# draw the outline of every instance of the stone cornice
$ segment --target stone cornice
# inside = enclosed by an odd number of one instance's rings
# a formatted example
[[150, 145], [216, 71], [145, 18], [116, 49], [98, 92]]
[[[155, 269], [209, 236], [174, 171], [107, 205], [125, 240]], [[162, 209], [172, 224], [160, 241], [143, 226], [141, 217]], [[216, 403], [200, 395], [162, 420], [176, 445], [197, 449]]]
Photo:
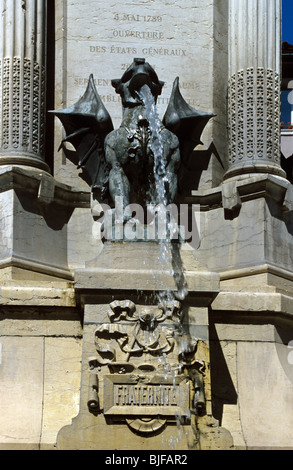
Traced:
[[0, 169], [0, 192], [4, 192], [13, 189], [13, 190], [27, 193], [39, 200], [40, 203], [47, 204], [53, 204], [63, 205], [70, 208], [81, 207], [87, 208], [90, 207], [90, 192], [81, 191], [59, 182], [55, 180], [53, 176], [46, 172], [43, 172], [39, 170], [32, 171], [21, 167], [8, 166]]
[[292, 318], [293, 314], [293, 308], [292, 297], [281, 293], [253, 292], [247, 291], [249, 292], [220, 292], [211, 305], [211, 311], [233, 312], [238, 313], [248, 312], [252, 314], [263, 313], [266, 315], [271, 312], [275, 316], [288, 316]]
[[[290, 201], [288, 197], [292, 186], [289, 181], [284, 178], [268, 174], [254, 174], [252, 175], [245, 175], [229, 179], [216, 188], [193, 191], [191, 196], [186, 198], [186, 202], [192, 204], [199, 204], [202, 211], [211, 210], [216, 207], [222, 207], [228, 210], [232, 210], [234, 205], [233, 201], [233, 197], [237, 199], [240, 206], [243, 202], [264, 197], [270, 197], [280, 204], [284, 206], [284, 210], [291, 210], [289, 206]], [[231, 196], [230, 200], [231, 204], [229, 204], [229, 192]]]

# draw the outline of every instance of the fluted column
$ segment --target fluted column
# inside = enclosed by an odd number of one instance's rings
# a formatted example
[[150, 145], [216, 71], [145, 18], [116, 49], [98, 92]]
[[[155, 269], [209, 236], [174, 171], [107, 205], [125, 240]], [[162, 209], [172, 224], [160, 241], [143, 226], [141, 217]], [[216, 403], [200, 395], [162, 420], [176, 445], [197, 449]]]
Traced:
[[45, 104], [46, 78], [46, 0], [0, 0], [0, 165], [24, 165], [34, 167], [48, 171], [48, 167], [44, 162]]
[[229, 149], [230, 165], [225, 178], [243, 174], [259, 172], [286, 176], [280, 166], [280, 79], [281, 57], [281, 0], [229, 0], [229, 72], [228, 105]]

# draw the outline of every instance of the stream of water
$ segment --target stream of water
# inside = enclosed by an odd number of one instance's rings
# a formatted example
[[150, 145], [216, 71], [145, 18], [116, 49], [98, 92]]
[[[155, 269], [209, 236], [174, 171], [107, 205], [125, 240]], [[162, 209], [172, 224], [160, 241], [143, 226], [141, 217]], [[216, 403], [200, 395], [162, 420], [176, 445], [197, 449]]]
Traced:
[[[144, 104], [146, 112], [146, 119], [148, 120], [150, 132], [150, 146], [153, 154], [154, 162], [153, 168], [155, 185], [154, 194], [151, 195], [154, 203], [158, 209], [157, 214], [158, 217], [166, 217], [166, 207], [168, 206], [168, 197], [166, 189], [168, 182], [168, 174], [166, 166], [167, 164], [164, 149], [165, 144], [162, 137], [162, 123], [159, 117], [154, 98], [148, 86], [146, 85], [140, 89], [139, 95]], [[158, 241], [160, 248], [159, 270], [163, 271], [169, 268], [169, 274], [176, 279], [183, 277], [183, 273], [173, 268], [174, 262], [172, 247], [172, 230], [177, 230], [177, 227], [169, 226], [170, 236], [162, 239], [158, 237]], [[184, 284], [176, 291], [176, 298], [174, 293], [171, 289], [158, 290], [156, 301], [158, 304], [173, 301], [177, 299], [184, 300], [188, 291]], [[180, 417], [176, 415], [176, 421], [177, 435], [172, 436], [168, 443], [168, 447], [175, 449], [181, 440], [183, 430]], [[173, 375], [174, 379], [174, 389], [175, 387], [175, 378], [177, 371], [173, 370], [165, 355], [158, 360], [163, 368], [165, 376]], [[156, 281], [156, 272], [151, 273]], [[176, 328], [182, 329], [181, 323]], [[165, 211], [164, 213], [159, 211]]]
[[[154, 98], [149, 87], [145, 85], [139, 90], [139, 96], [144, 104], [146, 112], [146, 119], [148, 120], [150, 132], [150, 146], [153, 154], [154, 162], [153, 168], [155, 184], [154, 194], [152, 194], [152, 199], [157, 209], [157, 217], [162, 219], [166, 218], [166, 208], [169, 202], [166, 188], [168, 184], [169, 176], [166, 168], [167, 164], [164, 149], [165, 144], [162, 137], [162, 130], [163, 126], [158, 114]], [[158, 240], [160, 247], [160, 259], [161, 263], [160, 267], [162, 271], [169, 263], [170, 276], [183, 276], [183, 272], [175, 272], [171, 264], [175, 262], [172, 256], [172, 236], [178, 228], [170, 219], [169, 228], [169, 236]], [[170, 301], [175, 299], [174, 293], [171, 290], [167, 289], [158, 294], [159, 301]], [[183, 301], [187, 294], [187, 288], [183, 283], [177, 291], [176, 297]]]
[[139, 95], [144, 104], [146, 112], [146, 117], [148, 121], [150, 130], [150, 144], [154, 159], [154, 169], [155, 187], [156, 195], [154, 195], [156, 204], [161, 204], [166, 207], [168, 203], [165, 185], [167, 181], [166, 162], [164, 156], [164, 143], [161, 134], [162, 123], [159, 118], [154, 98], [148, 86], [144, 85], [140, 90]]

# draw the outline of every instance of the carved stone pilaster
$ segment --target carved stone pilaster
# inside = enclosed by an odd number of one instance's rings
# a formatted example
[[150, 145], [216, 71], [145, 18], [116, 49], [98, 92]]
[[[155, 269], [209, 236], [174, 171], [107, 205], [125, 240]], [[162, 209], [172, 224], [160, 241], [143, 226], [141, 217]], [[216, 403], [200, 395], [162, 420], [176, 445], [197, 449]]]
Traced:
[[0, 24], [0, 159], [1, 165], [24, 165], [34, 167], [48, 171], [48, 167], [44, 161], [45, 111], [46, 69], [45, 57], [46, 53], [46, 0], [0, 0], [1, 19]]
[[281, 12], [281, 0], [230, 0], [229, 37], [229, 66], [228, 111], [229, 147], [230, 166], [225, 176], [226, 178], [247, 173], [254, 173], [258, 172], [275, 174], [281, 176], [286, 176], [280, 166], [280, 55], [281, 41], [280, 34]]

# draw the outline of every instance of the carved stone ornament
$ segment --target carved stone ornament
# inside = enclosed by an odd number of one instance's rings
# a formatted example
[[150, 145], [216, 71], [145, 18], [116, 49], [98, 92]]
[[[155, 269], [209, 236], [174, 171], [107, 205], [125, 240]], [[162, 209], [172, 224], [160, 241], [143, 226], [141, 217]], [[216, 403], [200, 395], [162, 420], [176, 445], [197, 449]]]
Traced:
[[[130, 300], [112, 302], [107, 312], [109, 320], [95, 330], [95, 344], [97, 355], [89, 359], [89, 386], [88, 409], [95, 414], [102, 412], [107, 420], [125, 422], [136, 433], [148, 434], [156, 432], [164, 427], [167, 422], [173, 422], [178, 418], [182, 421], [188, 423], [192, 414], [205, 414], [205, 403], [203, 382], [204, 364], [195, 358], [198, 340], [184, 333], [182, 329], [182, 313], [179, 301], [168, 302], [157, 306], [137, 306]], [[99, 399], [99, 382], [103, 382], [103, 405]], [[108, 371], [102, 375], [102, 369], [107, 365]]]
[[9, 164], [13, 162], [25, 163], [42, 168], [48, 169], [44, 161], [45, 144], [46, 90], [46, 21], [47, 9], [45, 0], [7, 1], [1, 0], [0, 4], [1, 16], [0, 30], [1, 44], [5, 45], [0, 50], [0, 156], [3, 163]]
[[[102, 344], [100, 340], [104, 337], [105, 333], [115, 340], [121, 350], [127, 355], [126, 360], [127, 362], [132, 354], [148, 353], [154, 355], [170, 352], [174, 345], [173, 331], [162, 323], [168, 319], [174, 319], [178, 321], [179, 302], [169, 305], [161, 306], [161, 308], [145, 306], [136, 312], [136, 307], [131, 301], [120, 302], [116, 301], [110, 304], [109, 318], [111, 323], [104, 324], [97, 329], [95, 334], [96, 340], [96, 349], [99, 354], [98, 360], [101, 365], [105, 365], [105, 359], [102, 358], [103, 354], [109, 352], [112, 362], [116, 356], [113, 346], [109, 345], [109, 349]], [[106, 363], [110, 360], [106, 358]]]
[[230, 134], [229, 138], [230, 146], [230, 163], [233, 164], [244, 159], [251, 159], [270, 160], [277, 163], [279, 162], [279, 151], [280, 129], [278, 122], [280, 111], [280, 79], [279, 74], [271, 70], [261, 67], [255, 68], [251, 67], [246, 70], [242, 70], [232, 76], [229, 83], [229, 119], [230, 125], [229, 130]]

